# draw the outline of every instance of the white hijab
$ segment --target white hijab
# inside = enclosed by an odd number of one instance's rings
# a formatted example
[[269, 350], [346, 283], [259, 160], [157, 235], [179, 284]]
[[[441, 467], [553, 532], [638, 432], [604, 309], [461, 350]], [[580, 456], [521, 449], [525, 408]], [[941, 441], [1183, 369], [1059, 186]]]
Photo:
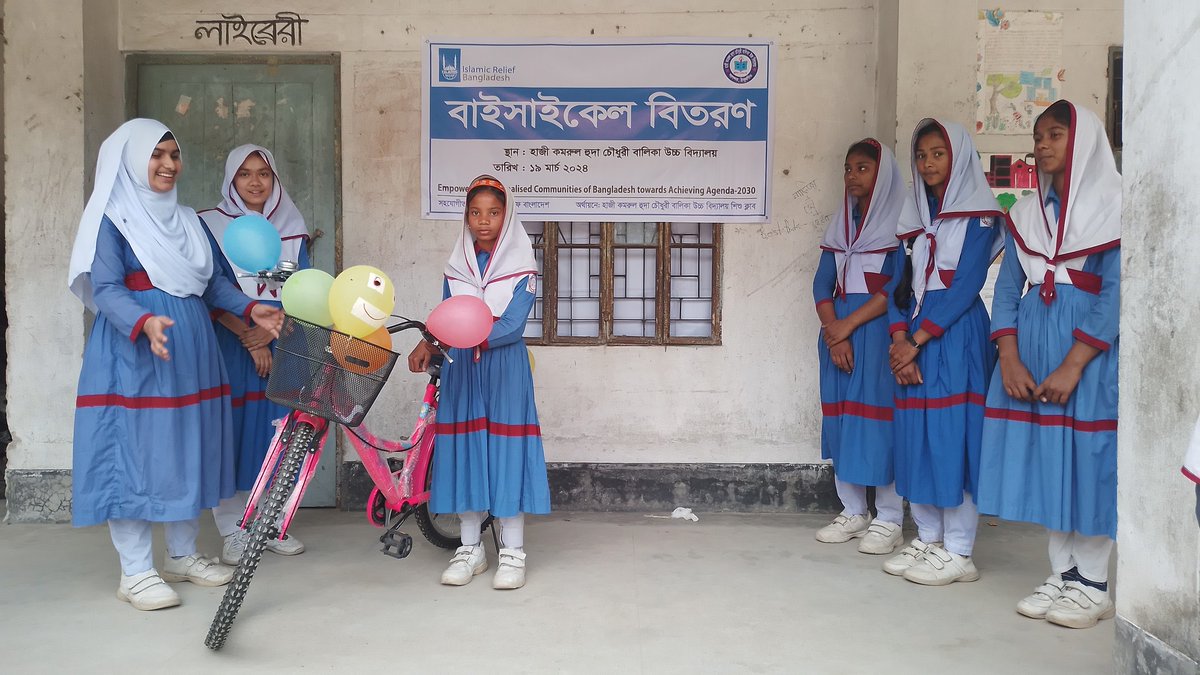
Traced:
[[[955, 123], [927, 117], [917, 124], [911, 143], [912, 199], [906, 201], [897, 226], [897, 237], [903, 240], [925, 234], [914, 242], [911, 258], [914, 305], [912, 317], [919, 313], [926, 290], [946, 289], [939, 272], [956, 270], [971, 217], [980, 217], [982, 226], [989, 227], [993, 224], [992, 218], [1001, 217], [1003, 213], [988, 184], [971, 137], [965, 128]], [[927, 188], [917, 169], [916, 150], [918, 134], [928, 123], [937, 125], [950, 146], [951, 170], [937, 218], [931, 217], [927, 196]], [[1000, 238], [993, 247], [990, 259], [994, 260], [1002, 249], [1004, 241]]]
[[893, 153], [874, 139], [864, 139], [880, 152], [877, 171], [867, 210], [862, 216], [861, 226], [855, 234], [852, 219], [854, 200], [846, 191], [839, 209], [828, 225], [821, 248], [834, 254], [837, 270], [838, 288], [843, 292], [868, 292], [862, 273], [869, 271], [877, 272], [881, 269], [886, 253], [897, 249], [896, 224], [906, 197], [900, 171]]
[[[523, 278], [536, 276], [536, 262], [529, 237], [517, 218], [515, 200], [500, 181], [484, 174], [471, 181], [471, 188], [481, 185], [493, 187], [504, 192], [506, 205], [504, 222], [485, 269], [479, 269], [472, 235], [467, 224], [467, 213], [464, 209], [463, 228], [446, 264], [445, 275], [452, 295], [471, 295], [483, 299], [488, 305], [494, 317], [501, 317], [510, 302], [516, 286]], [[535, 289], [531, 284], [529, 291], [533, 293]]]
[[133, 119], [123, 124], [104, 141], [100, 148], [93, 191], [83, 212], [72, 252], [68, 282], [71, 289], [90, 310], [95, 311], [90, 275], [95, 256], [97, 238], [103, 216], [107, 215], [126, 240], [156, 288], [176, 297], [200, 296], [204, 293], [212, 276], [213, 262], [209, 241], [194, 210], [178, 204], [176, 188], [164, 193], [154, 191], [149, 184], [149, 163], [154, 149], [169, 129], [157, 120]]
[[[227, 158], [222, 186], [222, 201], [217, 207], [199, 212], [224, 252], [223, 236], [230, 222], [237, 217], [256, 212], [249, 209], [234, 186], [234, 180], [240, 167], [252, 153], [256, 152], [263, 157], [273, 174], [273, 185], [271, 193], [263, 207], [263, 216], [276, 227], [282, 241], [281, 260], [298, 261], [301, 247], [309, 236], [303, 217], [280, 181], [275, 161], [271, 152], [262, 146], [246, 144], [232, 150]], [[257, 279], [239, 277], [238, 282], [243, 292], [249, 297], [257, 299], [278, 299], [278, 284], [262, 284]], [[236, 274], [248, 273], [225, 256]]]
[[1020, 200], [1009, 212], [1010, 229], [1018, 246], [1018, 256], [1030, 284], [1043, 285], [1042, 296], [1048, 304], [1053, 300], [1053, 281], [1071, 283], [1067, 269], [1080, 269], [1088, 255], [1119, 246], [1121, 230], [1121, 179], [1101, 120], [1091, 111], [1068, 103], [1071, 110], [1064, 194], [1059, 195], [1059, 216], [1056, 223], [1052, 210], [1045, 208], [1046, 195], [1052, 184], [1052, 177], [1038, 170], [1038, 191]]

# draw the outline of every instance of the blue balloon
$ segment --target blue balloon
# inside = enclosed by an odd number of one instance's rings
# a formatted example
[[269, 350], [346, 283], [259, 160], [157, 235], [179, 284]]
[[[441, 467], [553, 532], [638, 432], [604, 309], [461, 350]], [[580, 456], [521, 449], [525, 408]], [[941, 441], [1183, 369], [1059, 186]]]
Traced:
[[281, 239], [277, 230], [267, 219], [260, 215], [250, 214], [235, 218], [228, 226], [223, 237], [222, 247], [228, 258], [237, 266], [249, 272], [273, 269], [279, 261], [281, 253]]

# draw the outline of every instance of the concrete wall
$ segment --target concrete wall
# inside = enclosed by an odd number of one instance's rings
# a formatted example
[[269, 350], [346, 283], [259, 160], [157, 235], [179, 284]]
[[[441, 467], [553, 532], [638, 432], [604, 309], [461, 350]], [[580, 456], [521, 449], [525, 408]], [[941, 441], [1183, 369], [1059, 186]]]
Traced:
[[1121, 340], [1121, 385], [1119, 483], [1119, 550], [1117, 595], [1119, 672], [1200, 673], [1200, 534], [1194, 514], [1194, 485], [1178, 471], [1200, 404], [1200, 353], [1196, 348], [1200, 311], [1194, 299], [1200, 292], [1194, 264], [1200, 259], [1200, 241], [1196, 239], [1195, 214], [1200, 211], [1200, 193], [1195, 190], [1194, 177], [1200, 173], [1200, 128], [1194, 123], [1200, 95], [1193, 82], [1200, 55], [1200, 5], [1162, 0], [1130, 0], [1126, 6], [1124, 199]]
[[8, 472], [31, 470], [30, 481], [9, 481], [9, 502], [37, 519], [66, 517], [70, 492], [63, 493], [64, 480], [54, 470], [70, 467], [75, 392], [83, 341], [81, 305], [65, 286], [71, 247], [84, 201], [83, 24], [82, 0], [66, 0], [54, 3], [6, 2], [5, 11], [6, 26], [4, 98], [10, 105], [3, 119], [7, 168], [5, 173], [6, 297], [10, 328], [8, 334], [8, 412], [13, 439], [8, 452]]

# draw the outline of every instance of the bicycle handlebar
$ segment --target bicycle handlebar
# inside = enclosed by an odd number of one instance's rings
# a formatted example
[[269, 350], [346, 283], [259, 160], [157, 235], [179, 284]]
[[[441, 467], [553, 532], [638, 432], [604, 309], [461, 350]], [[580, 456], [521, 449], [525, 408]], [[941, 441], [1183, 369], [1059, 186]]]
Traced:
[[417, 329], [425, 340], [437, 348], [442, 355], [448, 362], [453, 363], [453, 360], [446, 349], [442, 345], [438, 339], [429, 333], [424, 323], [402, 317], [396, 317], [402, 319], [401, 323], [386, 327], [389, 334], [394, 334], [411, 329]]
[[280, 260], [274, 270], [262, 270], [252, 273], [240, 273], [236, 275], [239, 278], [255, 278], [262, 282], [271, 281], [282, 283], [286, 282], [292, 274], [298, 271], [298, 264], [293, 261]]

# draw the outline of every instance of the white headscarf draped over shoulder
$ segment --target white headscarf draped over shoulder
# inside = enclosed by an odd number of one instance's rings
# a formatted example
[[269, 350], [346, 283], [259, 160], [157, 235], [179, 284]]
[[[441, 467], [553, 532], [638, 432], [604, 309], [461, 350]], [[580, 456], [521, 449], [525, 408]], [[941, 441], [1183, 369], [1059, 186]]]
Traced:
[[1053, 221], [1053, 211], [1047, 212], [1045, 200], [1053, 178], [1038, 169], [1038, 191], [1021, 199], [1009, 212], [1008, 223], [1018, 249], [1018, 256], [1029, 282], [1034, 285], [1042, 284], [1040, 292], [1047, 305], [1054, 300], [1054, 282], [1071, 283], [1067, 269], [1080, 269], [1088, 256], [1120, 245], [1122, 184], [1103, 125], [1095, 113], [1064, 101], [1071, 111], [1064, 193], [1058, 196], [1060, 205], [1058, 222]]
[[[248, 208], [233, 183], [241, 166], [252, 153], [259, 153], [273, 173], [273, 185], [271, 193], [264, 205], [262, 215], [278, 230], [282, 243], [281, 260], [295, 262], [299, 260], [300, 249], [309, 237], [304, 218], [282, 184], [273, 155], [267, 148], [252, 144], [245, 144], [233, 149], [227, 157], [221, 191], [222, 201], [214, 208], [199, 212], [224, 253], [224, 234], [232, 220], [240, 216], [256, 212]], [[260, 283], [256, 278], [238, 278], [239, 286], [248, 297], [257, 299], [278, 300], [278, 285]], [[249, 272], [234, 264], [226, 255], [229, 264], [237, 274]]]
[[103, 216], [107, 215], [128, 243], [155, 287], [176, 297], [199, 296], [205, 292], [213, 271], [212, 253], [208, 239], [194, 210], [178, 204], [176, 188], [166, 192], [156, 192], [149, 185], [149, 164], [153, 151], [169, 129], [158, 121], [138, 118], [124, 123], [102, 143], [99, 153], [93, 190], [82, 215], [71, 257], [68, 282], [71, 289], [89, 309], [95, 311], [90, 276], [95, 256], [97, 239]]
[[[990, 227], [1003, 213], [987, 181], [970, 134], [960, 124], [928, 117], [917, 124], [911, 141], [912, 199], [906, 201], [897, 226], [897, 238], [904, 239], [918, 237], [914, 242], [911, 256], [914, 305], [912, 316], [919, 312], [926, 291], [946, 288], [939, 272], [956, 270], [971, 218], [979, 217], [983, 226]], [[920, 131], [930, 124], [937, 126], [948, 144], [951, 155], [951, 170], [936, 218], [931, 216], [927, 195], [928, 189], [917, 168], [916, 147]], [[1003, 246], [1003, 238], [998, 238], [991, 252], [991, 260], [998, 256]]]
[[[517, 217], [515, 202], [512, 195], [498, 179], [488, 175], [481, 175], [472, 181], [468, 190], [468, 204], [464, 210], [463, 227], [445, 268], [445, 275], [452, 295], [471, 295], [483, 299], [488, 305], [494, 317], [500, 317], [510, 302], [516, 286], [523, 278], [536, 276], [536, 262], [530, 239]], [[505, 194], [505, 218], [494, 248], [484, 269], [479, 268], [473, 237], [467, 223], [470, 191], [481, 186], [491, 187]]]
[[854, 283], [847, 278], [853, 275], [861, 278], [866, 263], [875, 262], [874, 271], [879, 271], [885, 254], [898, 248], [896, 224], [907, 196], [898, 165], [892, 152], [872, 137], [860, 142], [869, 144], [879, 152], [877, 172], [866, 213], [860, 214], [863, 222], [855, 233], [852, 218], [854, 199], [845, 191], [842, 202], [828, 226], [820, 248], [834, 254], [837, 271], [838, 287], [841, 292], [864, 292], [866, 288], [847, 290]]

